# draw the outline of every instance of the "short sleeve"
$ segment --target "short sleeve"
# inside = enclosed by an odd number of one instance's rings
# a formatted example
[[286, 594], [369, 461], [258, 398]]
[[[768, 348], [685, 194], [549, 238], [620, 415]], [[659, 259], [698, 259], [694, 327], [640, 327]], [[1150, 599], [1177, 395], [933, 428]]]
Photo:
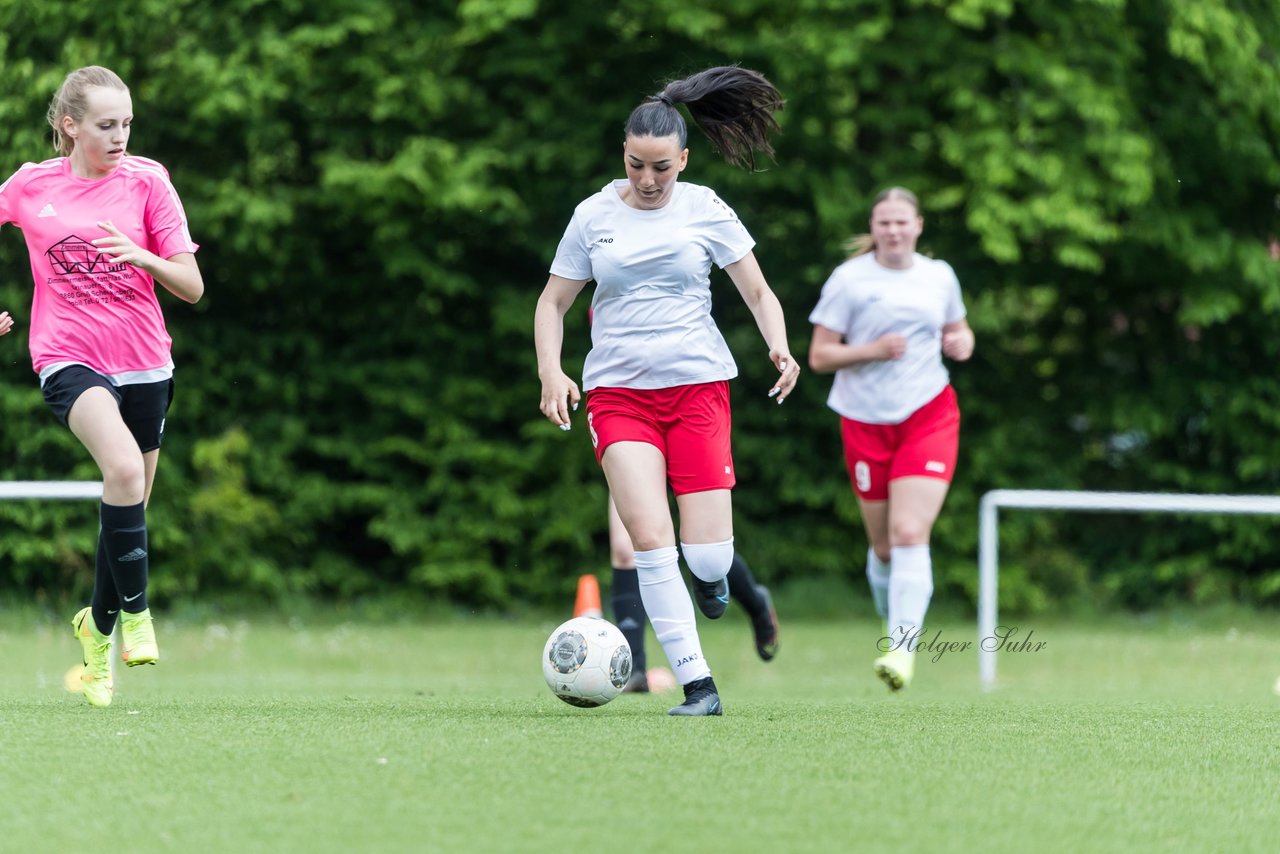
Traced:
[[558, 247], [550, 269], [550, 274], [574, 281], [583, 281], [593, 279], [593, 274], [590, 256], [584, 236], [579, 213], [575, 212], [563, 235]]
[[714, 193], [708, 193], [703, 213], [703, 232], [711, 258], [718, 267], [723, 268], [742, 259], [753, 249], [755, 242], [734, 211]]
[[967, 311], [964, 304], [958, 279], [954, 271], [948, 263], [942, 261], [948, 279], [947, 286], [947, 299], [944, 322], [948, 324], [958, 322], [966, 317]]
[[194, 253], [199, 247], [191, 239], [184, 209], [176, 191], [169, 180], [167, 172], [162, 171], [153, 181], [147, 201], [144, 224], [151, 243], [150, 250], [160, 257], [166, 259], [182, 253]]
[[21, 191], [21, 187], [25, 182], [22, 176], [24, 170], [20, 169], [0, 184], [0, 226], [10, 223], [16, 223], [18, 215], [18, 201]]
[[843, 277], [838, 269], [828, 279], [822, 289], [818, 303], [809, 315], [810, 324], [824, 327], [839, 332], [845, 331], [849, 323], [850, 311], [847, 298], [848, 288], [843, 286]]

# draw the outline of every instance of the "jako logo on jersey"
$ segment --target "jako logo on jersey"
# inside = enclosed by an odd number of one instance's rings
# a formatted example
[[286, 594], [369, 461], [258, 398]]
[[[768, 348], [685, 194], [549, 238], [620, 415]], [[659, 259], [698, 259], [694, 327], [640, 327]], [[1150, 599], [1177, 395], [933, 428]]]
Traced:
[[614, 238], [610, 237], [603, 237], [596, 240], [594, 244], [611, 244], [614, 242]]
[[938, 461], [928, 461], [925, 465], [925, 470], [928, 471], [938, 473], [945, 473], [947, 468], [946, 464]]
[[47, 203], [40, 211], [37, 216], [38, 218], [53, 217], [57, 216], [57, 214], [51, 203]]

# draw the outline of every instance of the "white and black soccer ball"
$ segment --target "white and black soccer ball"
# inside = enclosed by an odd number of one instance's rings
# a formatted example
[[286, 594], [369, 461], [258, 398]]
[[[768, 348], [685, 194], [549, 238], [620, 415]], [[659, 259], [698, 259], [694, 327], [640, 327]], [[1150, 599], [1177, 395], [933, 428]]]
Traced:
[[604, 705], [619, 695], [628, 682], [632, 668], [632, 654], [628, 643], [619, 629], [607, 620], [588, 617], [575, 617], [562, 624], [552, 632], [545, 645], [542, 657], [542, 668], [545, 680], [554, 694], [571, 705], [589, 708]]

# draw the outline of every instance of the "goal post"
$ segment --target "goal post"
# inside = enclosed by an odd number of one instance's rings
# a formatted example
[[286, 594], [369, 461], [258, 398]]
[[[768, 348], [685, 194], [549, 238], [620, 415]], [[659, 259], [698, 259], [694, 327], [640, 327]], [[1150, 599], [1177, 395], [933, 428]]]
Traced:
[[994, 638], [997, 627], [998, 571], [998, 516], [1000, 508], [1066, 511], [1207, 514], [1280, 515], [1280, 496], [1205, 494], [1190, 494], [998, 489], [986, 493], [980, 501], [979, 520], [979, 547], [978, 646], [980, 685], [985, 690], [992, 690], [996, 679], [996, 651], [986, 639]]
[[100, 500], [102, 496], [102, 483], [98, 481], [0, 481], [0, 500]]
[[[0, 501], [27, 500], [50, 501], [101, 500], [103, 489], [101, 481], [0, 481]], [[111, 661], [113, 679], [117, 669], [116, 658], [113, 654]], [[118, 636], [119, 628], [113, 630], [113, 635]], [[69, 674], [67, 678], [74, 678]]]

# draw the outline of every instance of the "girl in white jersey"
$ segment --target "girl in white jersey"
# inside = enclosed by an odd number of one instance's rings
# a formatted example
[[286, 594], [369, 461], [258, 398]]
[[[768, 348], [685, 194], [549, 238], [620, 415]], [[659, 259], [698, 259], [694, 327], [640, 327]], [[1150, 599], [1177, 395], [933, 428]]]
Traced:
[[949, 264], [922, 256], [914, 251], [923, 226], [916, 197], [908, 189], [892, 188], [878, 195], [873, 204], [869, 234], [857, 242], [859, 251], [831, 274], [809, 319], [814, 326], [808, 361], [815, 372], [836, 374], [827, 404], [841, 415], [845, 459], [870, 543], [866, 571], [878, 612], [887, 620], [888, 635], [879, 643], [882, 654], [874, 663], [875, 672], [893, 691], [905, 687], [912, 680], [914, 657], [933, 587], [929, 545], [931, 530], [949, 489], [958, 450], [959, 410], [941, 356], [963, 361], [972, 355], [974, 343], [956, 277]]
[[692, 575], [699, 608], [711, 619], [721, 617], [729, 600], [727, 576], [734, 554], [730, 489], [734, 486], [727, 381], [738, 373], [729, 349], [711, 318], [710, 266], [724, 268], [751, 310], [779, 375], [769, 394], [781, 403], [792, 391], [800, 370], [789, 352], [782, 309], [751, 252], [754, 242], [731, 209], [708, 188], [677, 181], [688, 162], [687, 127], [677, 107], [680, 103], [728, 161], [754, 169], [756, 150], [772, 156], [768, 135], [778, 127], [772, 114], [784, 105], [775, 87], [758, 72], [719, 66], [670, 84], [636, 108], [626, 122], [623, 151], [626, 179], [613, 181], [578, 206], [559, 246], [535, 313], [535, 341], [541, 385], [541, 411], [566, 431], [582, 394], [560, 365], [564, 316], [583, 287], [594, 279], [592, 346], [584, 370], [588, 430], [622, 521], [634, 546], [637, 578], [644, 607], [686, 698], [670, 715], [721, 715], [720, 699], [698, 639], [692, 601], [681, 577], [667, 490], [669, 484], [679, 506], [681, 548]]
[[[189, 304], [200, 300], [204, 288], [182, 206], [163, 165], [126, 153], [133, 116], [130, 92], [116, 73], [93, 65], [68, 74], [47, 113], [59, 158], [23, 166], [0, 187], [0, 223], [14, 223], [24, 232], [35, 283], [30, 322], [30, 350], [46, 402], [86, 448], [101, 470], [104, 485], [92, 604], [76, 613], [72, 627], [82, 647], [84, 667], [74, 687], [94, 706], [107, 706], [112, 700], [111, 637], [118, 616], [126, 665], [155, 664], [159, 655], [147, 600], [148, 552], [145, 507], [151, 491], [173, 386], [170, 344], [154, 285], [155, 281]], [[12, 321], [0, 314], [0, 335], [8, 331]]]

